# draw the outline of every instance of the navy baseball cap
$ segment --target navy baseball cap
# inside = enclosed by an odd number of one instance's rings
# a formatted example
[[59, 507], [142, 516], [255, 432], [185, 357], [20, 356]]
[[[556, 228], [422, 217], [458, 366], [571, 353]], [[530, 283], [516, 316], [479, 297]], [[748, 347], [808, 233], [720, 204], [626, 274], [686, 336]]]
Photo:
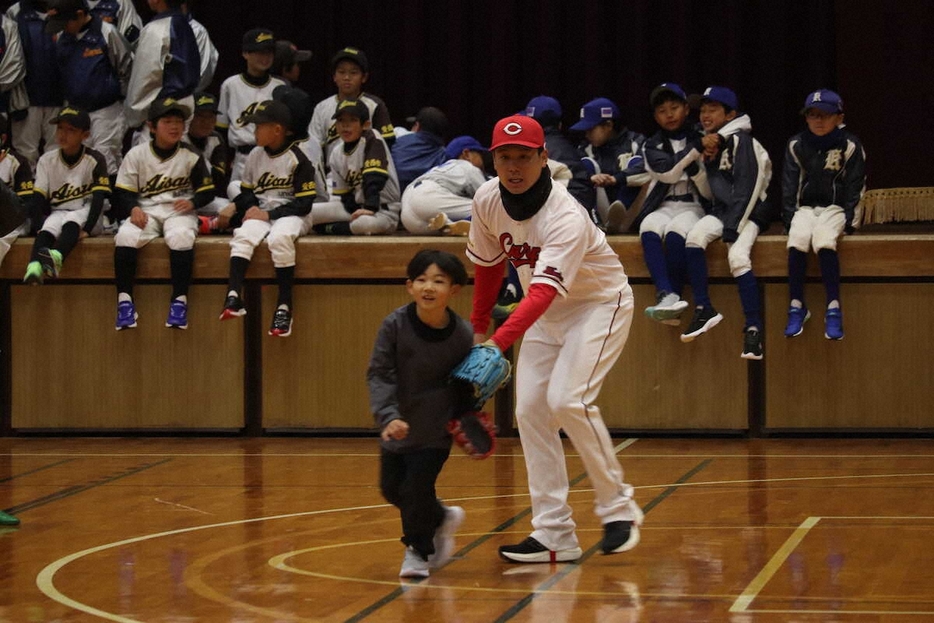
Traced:
[[369, 110], [364, 102], [357, 100], [344, 100], [339, 103], [335, 112], [331, 118], [334, 119], [338, 119], [343, 113], [349, 113], [357, 118], [363, 123], [369, 120]]
[[840, 96], [835, 92], [825, 89], [820, 89], [809, 94], [806, 99], [801, 114], [805, 114], [808, 109], [812, 108], [816, 108], [824, 112], [832, 114], [838, 114], [843, 112], [843, 102]]
[[494, 127], [491, 144], [489, 150], [494, 150], [502, 146], [513, 145], [535, 149], [544, 148], [544, 131], [541, 125], [534, 119], [525, 115], [513, 115], [498, 121]]
[[541, 121], [554, 122], [560, 119], [563, 113], [562, 108], [558, 100], [552, 97], [542, 95], [532, 98], [528, 103], [525, 110], [525, 115]]
[[50, 125], [56, 125], [60, 122], [64, 122], [78, 129], [86, 131], [90, 129], [91, 123], [89, 115], [86, 111], [74, 107], [66, 106], [61, 109], [57, 116], [50, 120]]
[[572, 130], [579, 131], [586, 131], [608, 120], [618, 119], [621, 113], [615, 103], [606, 98], [597, 98], [585, 104], [580, 110], [580, 120], [569, 128]]
[[174, 98], [169, 97], [154, 101], [150, 107], [148, 117], [149, 121], [154, 122], [160, 118], [174, 112], [186, 120], [190, 117], [191, 111], [188, 106], [183, 105]]
[[266, 100], [257, 104], [252, 113], [245, 118], [246, 123], [262, 124], [263, 123], [275, 123], [281, 125], [290, 130], [291, 130], [291, 112], [288, 106], [283, 102], [272, 100]]
[[242, 41], [242, 50], [246, 52], [257, 51], [275, 51], [276, 46], [275, 37], [272, 31], [264, 28], [257, 28], [250, 30], [244, 34]]
[[661, 84], [653, 89], [650, 95], [650, 104], [653, 108], [659, 104], [658, 100], [663, 96], [672, 96], [682, 101], [687, 102], [687, 96], [682, 88], [676, 84], [671, 82], [667, 82]]
[[697, 107], [702, 104], [708, 102], [715, 102], [721, 104], [729, 110], [738, 110], [738, 99], [735, 93], [729, 88], [718, 86], [710, 86], [700, 95], [690, 95], [689, 102], [693, 107]]
[[331, 60], [332, 71], [335, 70], [339, 62], [343, 60], [349, 60], [359, 65], [364, 73], [368, 73], [368, 61], [366, 56], [360, 49], [353, 47], [346, 47], [336, 53]]
[[78, 18], [78, 11], [83, 11], [87, 14], [89, 10], [88, 6], [85, 0], [55, 0], [49, 4], [47, 13], [48, 15], [46, 24], [44, 29], [47, 34], [55, 34], [63, 30], [67, 22]]
[[481, 145], [478, 140], [471, 136], [463, 135], [455, 138], [450, 141], [445, 148], [445, 154], [447, 159], [455, 159], [459, 157], [464, 150], [468, 150], [482, 152], [488, 151], [487, 148]]

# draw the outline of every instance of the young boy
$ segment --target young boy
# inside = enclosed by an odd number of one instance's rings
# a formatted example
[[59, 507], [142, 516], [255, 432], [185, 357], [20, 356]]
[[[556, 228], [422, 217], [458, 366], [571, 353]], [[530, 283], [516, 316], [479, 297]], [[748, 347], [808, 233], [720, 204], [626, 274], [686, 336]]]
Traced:
[[[495, 125], [490, 148], [498, 178], [485, 183], [475, 194], [467, 253], [476, 266], [472, 319], [475, 343], [483, 342], [504, 351], [524, 335], [516, 369], [516, 418], [523, 447], [532, 506], [532, 534], [522, 542], [499, 547], [499, 555], [509, 562], [547, 563], [576, 561], [582, 554], [568, 499], [569, 486], [561, 430], [569, 437], [582, 460], [595, 492], [595, 511], [604, 527], [601, 549], [606, 555], [626, 551], [637, 545], [643, 514], [633, 499], [633, 487], [625, 483], [611, 438], [596, 403], [602, 383], [626, 345], [633, 314], [633, 295], [624, 269], [605, 237], [563, 185], [551, 183], [542, 128], [534, 119], [518, 115], [502, 119]], [[486, 340], [490, 319], [507, 261], [517, 268], [525, 295], [507, 320]]]
[[688, 232], [705, 214], [704, 206], [711, 196], [702, 159], [701, 133], [688, 122], [689, 107], [685, 93], [676, 83], [664, 83], [652, 90], [650, 103], [660, 130], [643, 144], [644, 164], [650, 179], [647, 195], [635, 223], [639, 228], [645, 261], [656, 289], [656, 304], [645, 309], [646, 316], [660, 322], [677, 326], [681, 314], [689, 304], [680, 297], [686, 272], [685, 241]]
[[0, 264], [3, 261], [11, 246], [19, 236], [29, 234], [32, 220], [39, 221], [41, 217], [41, 202], [37, 200], [34, 190], [34, 178], [28, 162], [10, 146], [7, 116], [0, 115], [0, 181], [2, 185], [0, 192], [10, 193], [17, 198], [8, 197], [10, 204], [18, 208], [0, 216], [0, 221], [4, 224], [3, 231], [0, 231]]
[[210, 174], [202, 156], [181, 141], [186, 121], [191, 114], [190, 109], [172, 98], [163, 98], [153, 103], [149, 113], [149, 128], [153, 135], [151, 142], [134, 147], [126, 154], [117, 176], [115, 199], [129, 218], [123, 222], [115, 236], [114, 264], [118, 297], [116, 327], [118, 331], [137, 327], [137, 315], [132, 297], [136, 271], [138, 250], [160, 235], [164, 236], [170, 255], [172, 294], [166, 328], [187, 329], [187, 295], [191, 279], [198, 220], [195, 210], [210, 202], [215, 194]]
[[739, 113], [737, 97], [733, 91], [725, 87], [711, 86], [701, 96], [691, 97], [699, 102], [700, 121], [705, 133], [702, 142], [704, 149], [703, 162], [713, 197], [711, 212], [699, 220], [688, 233], [685, 252], [689, 277], [695, 304], [694, 318], [680, 339], [687, 343], [719, 323], [722, 317], [713, 307], [708, 294], [708, 277], [705, 251], [708, 245], [720, 236], [728, 246], [728, 262], [738, 288], [745, 319], [742, 359], [762, 359], [761, 320], [758, 284], [752, 269], [750, 253], [759, 231], [768, 227], [769, 218], [766, 194], [772, 171], [770, 158], [762, 145], [751, 136], [751, 121], [748, 115]]
[[484, 154], [488, 151], [472, 136], [460, 136], [451, 140], [444, 151], [448, 161], [431, 169], [414, 180], [402, 194], [401, 219], [404, 227], [411, 233], [424, 234], [438, 232], [444, 235], [465, 236], [469, 232], [471, 203], [474, 195], [487, 178], [484, 172]]
[[271, 76], [269, 72], [273, 62], [275, 53], [275, 38], [272, 32], [266, 29], [258, 28], [246, 32], [242, 40], [242, 55], [246, 62], [246, 71], [228, 78], [221, 85], [218, 110], [217, 127], [227, 132], [227, 141], [234, 154], [230, 177], [233, 181], [241, 179], [243, 170], [247, 157], [256, 145], [254, 139], [254, 128], [246, 120], [260, 102], [272, 99], [272, 93], [275, 87], [284, 84], [283, 80]]
[[223, 138], [216, 128], [218, 100], [215, 96], [206, 92], [195, 92], [194, 97], [194, 111], [185, 139], [204, 159], [210, 171], [216, 195], [211, 202], [198, 210], [199, 224], [199, 233], [204, 234], [217, 233], [216, 216], [219, 210], [229, 204], [227, 196], [221, 196], [226, 192], [228, 185], [227, 167], [228, 163], [228, 148]]
[[394, 232], [398, 225], [401, 199], [397, 177], [387, 144], [371, 129], [368, 107], [362, 101], [346, 100], [341, 102], [334, 116], [342, 145], [330, 153], [331, 196], [340, 199], [315, 204], [313, 208], [314, 230], [319, 233], [331, 235], [357, 235], [386, 234]]
[[795, 337], [801, 333], [810, 313], [804, 301], [804, 285], [808, 250], [813, 248], [819, 259], [822, 279], [826, 291], [825, 338], [840, 341], [844, 336], [840, 303], [840, 271], [837, 242], [841, 235], [853, 233], [860, 223], [861, 213], [859, 202], [865, 190], [865, 152], [858, 138], [844, 128], [843, 102], [838, 93], [821, 88], [807, 96], [802, 112], [808, 126], [806, 130], [792, 137], [788, 142], [783, 169], [783, 221], [788, 232], [788, 264], [790, 305], [785, 337]]
[[584, 205], [589, 209], [596, 223], [604, 228], [608, 234], [620, 234], [620, 227], [629, 206], [633, 204], [641, 186], [648, 181], [641, 153], [645, 137], [626, 128], [622, 122], [619, 110], [615, 103], [606, 98], [597, 98], [587, 103], [581, 108], [579, 121], [571, 126], [571, 130], [585, 132], [582, 163], [590, 171], [589, 186]]
[[42, 284], [45, 278], [54, 278], [58, 276], [65, 258], [80, 240], [92, 234], [99, 223], [104, 202], [110, 195], [110, 185], [106, 161], [101, 153], [87, 147], [83, 143], [90, 135], [91, 121], [89, 113], [66, 105], [55, 119], [58, 149], [41, 155], [37, 167], [35, 192], [45, 200], [51, 209], [35, 239], [30, 260], [24, 278], [25, 283]]
[[353, 47], [346, 47], [335, 54], [331, 61], [333, 80], [338, 89], [337, 94], [321, 101], [315, 106], [308, 134], [319, 141], [322, 146], [325, 164], [329, 163], [329, 155], [338, 144], [339, 134], [333, 116], [342, 102], [349, 100], [364, 102], [376, 133], [391, 147], [395, 139], [394, 129], [386, 104], [377, 96], [364, 92], [363, 88], [369, 77], [368, 60], [363, 51]]
[[222, 226], [234, 208], [242, 217], [242, 225], [235, 230], [232, 239], [228, 293], [220, 319], [225, 320], [241, 316], [246, 312], [241, 299], [241, 292], [246, 273], [256, 247], [266, 238], [273, 262], [279, 291], [277, 306], [268, 335], [279, 337], [290, 336], [292, 323], [292, 289], [296, 259], [295, 240], [309, 231], [308, 215], [315, 197], [316, 186], [313, 166], [292, 139], [290, 110], [283, 102], [269, 100], [259, 103], [247, 120], [254, 125], [256, 146], [246, 162], [239, 196], [218, 215]]
[[403, 543], [406, 547], [399, 577], [423, 578], [449, 560], [454, 549], [454, 533], [465, 517], [463, 508], [446, 506], [436, 497], [435, 482], [450, 452], [452, 441], [445, 429], [448, 421], [462, 412], [469, 399], [459, 385], [449, 383], [449, 374], [472, 348], [472, 328], [448, 307], [449, 302], [467, 282], [466, 270], [459, 259], [448, 252], [426, 249], [418, 252], [408, 264], [406, 288], [413, 301], [395, 310], [383, 321], [376, 340], [367, 373], [371, 409], [381, 432], [381, 491], [386, 500], [399, 508], [402, 521]]
[[123, 99], [130, 73], [133, 57], [126, 41], [112, 24], [107, 23], [92, 15], [84, 0], [60, 0], [50, 10], [49, 24], [54, 30], [63, 29], [57, 38], [56, 49], [64, 97], [69, 107], [87, 110], [92, 123], [87, 145], [105, 155], [108, 175], [116, 175], [122, 158], [123, 140], [126, 129]]

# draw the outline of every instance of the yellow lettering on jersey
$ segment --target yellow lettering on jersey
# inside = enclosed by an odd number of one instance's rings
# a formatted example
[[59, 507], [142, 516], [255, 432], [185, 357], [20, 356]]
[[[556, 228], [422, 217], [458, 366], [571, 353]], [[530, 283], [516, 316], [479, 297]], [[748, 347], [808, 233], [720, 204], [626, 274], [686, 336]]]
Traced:
[[190, 178], [187, 176], [180, 176], [176, 178], [172, 178], [166, 177], [161, 174], [158, 174], [147, 181], [142, 187], [138, 193], [144, 196], [148, 197], [166, 192], [170, 192], [190, 188]]
[[60, 187], [52, 192], [50, 196], [50, 202], [54, 205], [65, 203], [69, 201], [82, 198], [92, 193], [94, 184], [88, 184], [81, 186], [74, 186], [66, 182]]
[[364, 162], [363, 167], [364, 169], [377, 168], [383, 168], [385, 163], [380, 159], [368, 159]]
[[345, 182], [349, 187], [354, 188], [358, 186], [362, 180], [362, 172], [357, 170], [349, 171], [345, 179]]
[[257, 192], [264, 192], [269, 190], [282, 189], [291, 189], [293, 182], [293, 175], [289, 175], [284, 177], [278, 177], [268, 172], [261, 175], [256, 184], [255, 188]]
[[94, 49], [85, 49], [82, 54], [83, 58], [88, 58], [101, 55], [104, 53], [102, 48], [98, 48]]
[[302, 184], [302, 191], [316, 191], [316, 183], [313, 181], [309, 181], [311, 182], [306, 182]]
[[245, 119], [254, 112], [259, 103], [260, 102], [253, 102], [245, 109], [241, 112], [236, 121], [236, 123], [240, 128], [246, 125]]

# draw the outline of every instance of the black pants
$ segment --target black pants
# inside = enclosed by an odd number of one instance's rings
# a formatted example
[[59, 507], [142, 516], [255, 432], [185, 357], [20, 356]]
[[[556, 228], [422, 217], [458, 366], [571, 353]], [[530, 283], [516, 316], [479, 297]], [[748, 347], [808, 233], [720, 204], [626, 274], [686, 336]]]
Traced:
[[445, 517], [444, 508], [436, 496], [435, 485], [438, 476], [450, 453], [450, 449], [425, 449], [407, 453], [388, 452], [384, 448], [381, 453], [381, 468], [380, 485], [382, 494], [387, 501], [399, 508], [402, 521], [403, 536], [401, 540], [405, 545], [413, 547], [425, 558], [434, 553], [433, 536]]

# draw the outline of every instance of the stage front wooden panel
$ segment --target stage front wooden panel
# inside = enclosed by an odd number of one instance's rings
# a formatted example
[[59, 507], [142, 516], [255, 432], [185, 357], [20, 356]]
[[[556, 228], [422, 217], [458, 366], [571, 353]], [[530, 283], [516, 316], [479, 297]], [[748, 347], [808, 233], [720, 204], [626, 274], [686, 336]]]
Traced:
[[[708, 429], [743, 430], [747, 428], [747, 360], [741, 359], [743, 316], [735, 286], [725, 284], [710, 286], [710, 297], [725, 319], [708, 333], [689, 343], [681, 343], [680, 338], [693, 313], [693, 306], [684, 312], [681, 325], [677, 327], [660, 324], [647, 318], [643, 310], [655, 302], [654, 286], [634, 284], [635, 306], [632, 329], [623, 353], [606, 380], [598, 402], [604, 419], [610, 428], [675, 430], [686, 429]], [[689, 289], [685, 295], [691, 301]]]
[[[299, 286], [294, 289], [293, 331], [288, 339], [274, 339], [265, 335], [261, 338], [262, 350], [263, 426], [267, 429], [298, 428], [342, 428], [369, 429], [374, 427], [366, 381], [366, 372], [376, 335], [383, 320], [391, 311], [411, 301], [403, 285], [346, 285]], [[276, 304], [277, 286], [263, 286], [263, 328], [269, 327]], [[466, 287], [453, 299], [452, 308], [465, 319], [469, 320], [473, 287]]]
[[164, 328], [172, 288], [167, 285], [142, 285], [134, 290], [139, 319], [139, 328], [118, 332], [114, 330], [116, 295], [113, 285], [50, 285], [41, 287], [19, 286], [11, 287], [12, 333], [12, 426], [17, 429], [241, 429], [243, 425], [243, 330], [235, 323], [222, 323], [216, 320], [226, 292], [222, 285], [193, 285], [189, 298], [189, 329], [184, 331]]
[[934, 298], [934, 284], [844, 283], [841, 292], [843, 307], [845, 338], [841, 341], [825, 340], [823, 314], [825, 298], [822, 284], [808, 284], [805, 297], [810, 304], [812, 315], [800, 336], [790, 339], [783, 336], [787, 308], [777, 302], [787, 298], [787, 285], [766, 285], [766, 299], [772, 302], [766, 308], [766, 427], [772, 429], [905, 429], [934, 427], [934, 413], [930, 407], [934, 400], [934, 354], [930, 347], [934, 340], [931, 302]]

